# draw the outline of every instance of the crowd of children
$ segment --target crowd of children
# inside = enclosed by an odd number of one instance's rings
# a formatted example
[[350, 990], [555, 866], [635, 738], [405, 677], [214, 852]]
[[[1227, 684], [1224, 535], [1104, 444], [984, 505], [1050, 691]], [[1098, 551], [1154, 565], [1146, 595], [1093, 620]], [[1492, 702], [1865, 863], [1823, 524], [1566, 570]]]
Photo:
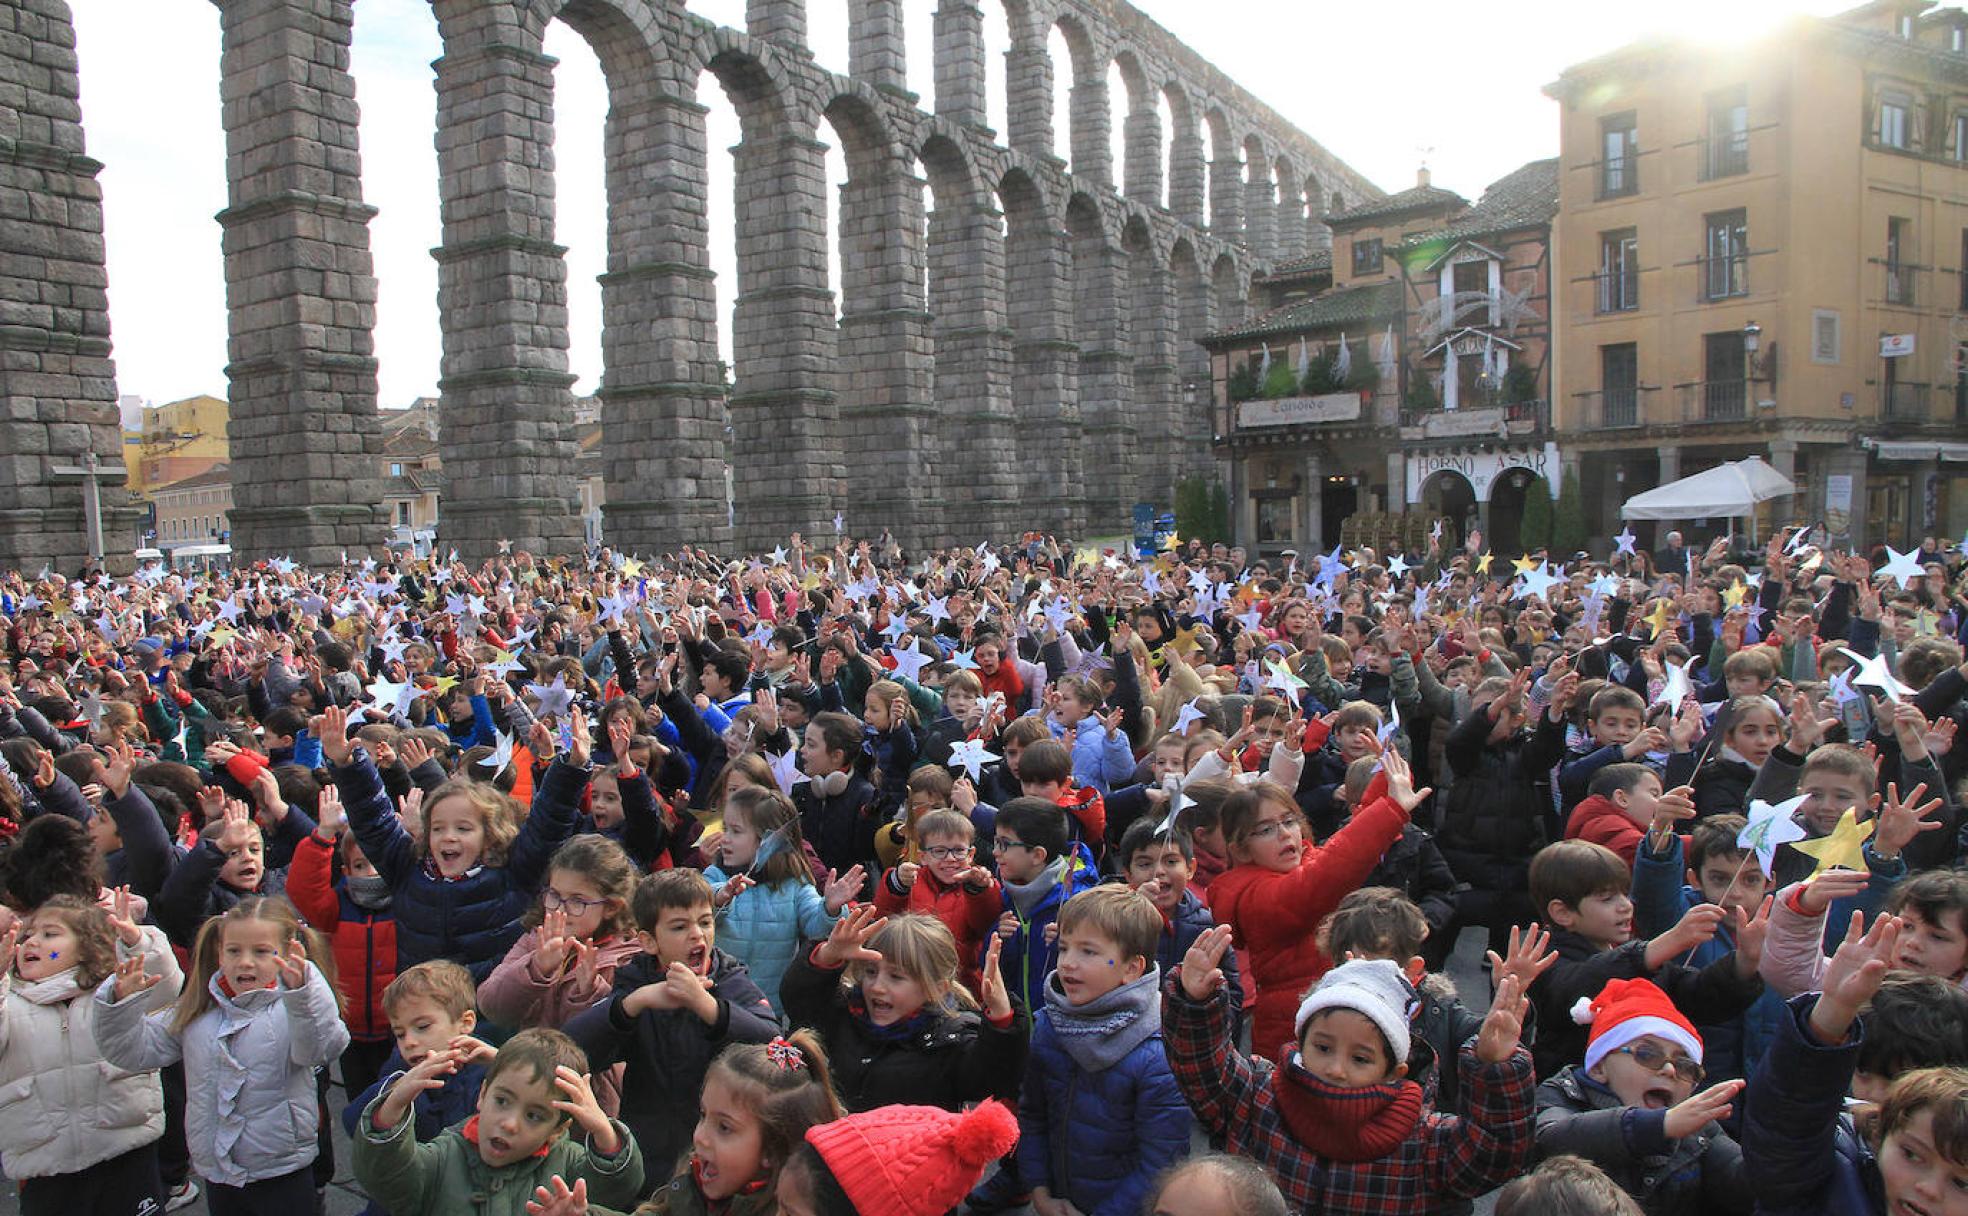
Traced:
[[[1486, 1195], [1499, 1213], [1958, 1215], [1968, 1211], [1968, 749], [1953, 746], [1968, 712], [1968, 562], [1932, 541], [1885, 566], [1786, 528], [1758, 555], [1722, 542], [1665, 571], [1625, 544], [1608, 559], [1355, 551], [1275, 564], [1192, 542], [1152, 556], [1070, 548], [1045, 537], [909, 556], [884, 539], [729, 560], [692, 547], [654, 561], [602, 550], [571, 558], [507, 552], [477, 563], [391, 554], [314, 572], [280, 559], [225, 573], [0, 574], [0, 1162], [26, 1214], [290, 1216], [323, 1209], [342, 1120], [354, 1181], [375, 1216], [614, 1213], [828, 1216], [1030, 1211], [1046, 1216], [1464, 1212]], [[1486, 938], [1485, 987], [1440, 974], [1466, 930]]]

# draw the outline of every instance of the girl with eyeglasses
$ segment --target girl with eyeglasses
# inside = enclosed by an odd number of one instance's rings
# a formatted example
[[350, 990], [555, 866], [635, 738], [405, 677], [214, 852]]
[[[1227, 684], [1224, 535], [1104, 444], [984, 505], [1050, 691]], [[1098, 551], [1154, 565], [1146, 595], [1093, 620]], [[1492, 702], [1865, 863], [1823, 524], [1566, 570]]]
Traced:
[[[620, 844], [603, 835], [585, 834], [566, 841], [553, 854], [544, 888], [523, 919], [528, 929], [478, 988], [478, 1007], [484, 1018], [506, 1032], [535, 1028], [561, 1029], [576, 1015], [610, 997], [616, 968], [641, 953], [629, 907], [638, 876], [636, 867]], [[621, 1064], [593, 1076], [595, 1095], [608, 1115], [618, 1113]]]
[[802, 942], [827, 938], [849, 901], [862, 889], [865, 873], [859, 864], [841, 874], [820, 870], [808, 853], [793, 803], [776, 788], [740, 786], [729, 791], [723, 805], [722, 829], [705, 858], [718, 918], [717, 935], [721, 948], [745, 964], [750, 977], [780, 1013], [779, 984]]

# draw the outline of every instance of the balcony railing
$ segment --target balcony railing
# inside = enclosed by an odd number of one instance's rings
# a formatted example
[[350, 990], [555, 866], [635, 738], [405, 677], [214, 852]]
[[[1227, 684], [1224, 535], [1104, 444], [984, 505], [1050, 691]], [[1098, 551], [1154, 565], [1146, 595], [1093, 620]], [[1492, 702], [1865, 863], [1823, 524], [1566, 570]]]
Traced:
[[1931, 421], [1931, 385], [1895, 381], [1881, 386], [1881, 417], [1886, 420], [1906, 423], [1923, 424]]
[[1747, 417], [1748, 381], [1741, 379], [1724, 379], [1677, 385], [1680, 394], [1681, 420], [1686, 423], [1721, 422], [1739, 421]]
[[1701, 287], [1699, 300], [1706, 302], [1747, 295], [1749, 291], [1747, 281], [1748, 259], [1746, 254], [1730, 254], [1697, 259]]
[[1893, 306], [1912, 307], [1917, 303], [1917, 273], [1922, 268], [1907, 264], [1888, 261], [1877, 262], [1881, 277], [1882, 298], [1886, 304]]
[[1595, 277], [1597, 312], [1602, 314], [1636, 310], [1640, 307], [1640, 283], [1637, 271], [1602, 272]]
[[1630, 386], [1621, 388], [1594, 390], [1576, 394], [1577, 409], [1575, 415], [1576, 424], [1580, 429], [1596, 431], [1635, 428], [1646, 425], [1649, 399], [1657, 390], [1650, 386]]
[[1633, 195], [1639, 191], [1638, 173], [1639, 163], [1637, 152], [1629, 155], [1610, 157], [1600, 164], [1598, 199], [1604, 199]]
[[1701, 179], [1705, 181], [1747, 173], [1749, 168], [1748, 131], [1736, 131], [1702, 141], [1702, 170]]

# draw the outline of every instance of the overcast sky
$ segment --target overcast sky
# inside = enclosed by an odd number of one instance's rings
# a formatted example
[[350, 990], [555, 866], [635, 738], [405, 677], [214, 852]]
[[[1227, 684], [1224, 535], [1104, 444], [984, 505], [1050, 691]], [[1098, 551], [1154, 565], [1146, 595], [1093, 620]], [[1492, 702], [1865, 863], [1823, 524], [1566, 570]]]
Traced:
[[[1471, 197], [1519, 164], [1556, 153], [1557, 107], [1539, 92], [1565, 66], [1644, 36], [1667, 33], [1725, 42], [1748, 38], [1790, 12], [1831, 13], [1851, 6], [1842, 0], [1653, 0], [1643, 7], [1596, 0], [1410, 0], [1391, 21], [1386, 5], [1330, 0], [1134, 0], [1138, 7], [1385, 190], [1405, 189], [1425, 158], [1436, 182]], [[207, 0], [82, 0], [74, 4], [88, 153], [102, 161], [112, 326], [120, 389], [161, 403], [198, 393], [225, 394], [226, 321], [218, 213], [226, 204], [223, 132], [219, 116], [219, 11]], [[376, 337], [382, 405], [395, 408], [436, 390], [440, 345], [431, 249], [439, 244], [432, 63], [441, 52], [427, 0], [358, 0], [353, 61], [362, 119], [365, 201], [381, 209], [370, 229], [381, 293]], [[561, 60], [556, 85], [558, 240], [567, 247], [576, 392], [593, 392], [600, 373], [599, 286], [606, 251], [601, 142], [606, 100], [600, 69], [582, 38], [556, 23], [546, 49]], [[737, 142], [736, 122], [718, 89], [706, 84], [698, 98], [710, 106], [712, 254], [723, 309], [731, 304], [730, 146]], [[845, 70], [847, 0], [808, 0], [814, 50], [822, 65]], [[930, 102], [928, 46], [935, 0], [905, 0], [911, 87]], [[986, 12], [993, 123], [1002, 131], [1004, 25], [995, 0], [981, 0]], [[720, 23], [742, 24], [743, 0], [691, 0], [690, 9]]]

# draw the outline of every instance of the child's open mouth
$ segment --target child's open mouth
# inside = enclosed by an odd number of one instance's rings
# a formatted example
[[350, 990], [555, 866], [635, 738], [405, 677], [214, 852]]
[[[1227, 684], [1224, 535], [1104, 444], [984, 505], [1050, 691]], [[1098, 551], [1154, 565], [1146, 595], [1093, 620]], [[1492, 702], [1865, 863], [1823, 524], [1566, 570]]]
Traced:
[[1664, 1087], [1649, 1088], [1642, 1096], [1642, 1107], [1649, 1110], [1665, 1110], [1675, 1104], [1672, 1092]]
[[510, 1146], [509, 1142], [499, 1137], [488, 1137], [484, 1142], [496, 1157], [504, 1157], [509, 1154]]
[[708, 947], [699, 946], [692, 949], [687, 956], [687, 965], [694, 971], [701, 975], [706, 973], [709, 956], [709, 951]]
[[1909, 1199], [1902, 1198], [1895, 1206], [1896, 1216], [1932, 1216], [1929, 1209]]

